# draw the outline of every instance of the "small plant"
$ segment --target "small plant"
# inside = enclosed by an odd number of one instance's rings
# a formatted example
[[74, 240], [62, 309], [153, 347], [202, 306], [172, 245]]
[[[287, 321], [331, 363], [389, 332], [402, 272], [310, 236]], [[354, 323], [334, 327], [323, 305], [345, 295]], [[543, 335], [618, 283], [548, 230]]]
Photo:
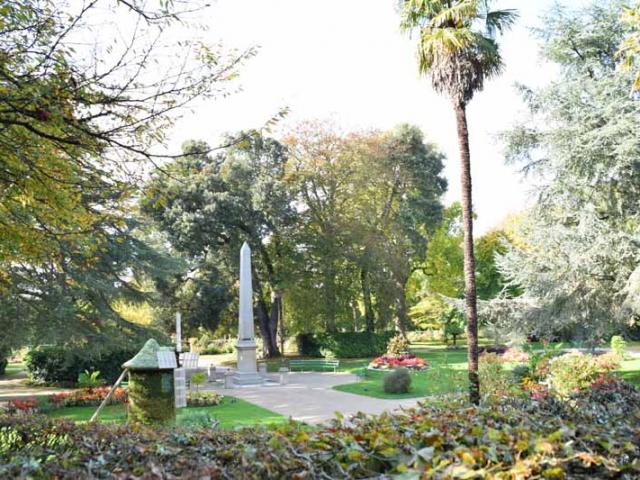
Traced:
[[100, 378], [100, 371], [96, 371], [90, 372], [86, 370], [78, 375], [78, 384], [81, 388], [90, 389], [96, 388], [105, 384], [104, 380]]
[[200, 392], [199, 391], [200, 386], [204, 384], [207, 380], [207, 375], [203, 372], [197, 372], [192, 375], [190, 379], [190, 383], [196, 387], [196, 392]]
[[409, 341], [405, 336], [401, 334], [397, 334], [396, 336], [392, 337], [389, 341], [387, 345], [387, 355], [396, 356], [403, 355], [409, 353]]
[[386, 393], [408, 393], [411, 385], [411, 376], [408, 369], [404, 368], [398, 368], [393, 371], [384, 377], [383, 382], [383, 388]]
[[524, 379], [529, 377], [531, 372], [528, 365], [518, 365], [513, 368], [511, 373], [513, 378], [516, 383], [521, 383]]
[[627, 346], [627, 343], [622, 336], [617, 335], [611, 337], [610, 344], [612, 351], [617, 354], [620, 358], [625, 359], [625, 350]]

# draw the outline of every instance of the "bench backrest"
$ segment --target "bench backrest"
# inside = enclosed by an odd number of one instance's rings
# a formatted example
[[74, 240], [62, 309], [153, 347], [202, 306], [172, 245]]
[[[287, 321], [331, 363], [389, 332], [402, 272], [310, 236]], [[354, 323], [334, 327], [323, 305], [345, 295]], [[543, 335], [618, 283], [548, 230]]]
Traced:
[[199, 354], [195, 352], [185, 352], [182, 355], [181, 367], [186, 368], [197, 368], [198, 366]]
[[288, 364], [292, 367], [302, 367], [309, 366], [326, 367], [337, 368], [339, 365], [339, 360], [333, 360], [311, 359], [305, 360], [290, 360]]

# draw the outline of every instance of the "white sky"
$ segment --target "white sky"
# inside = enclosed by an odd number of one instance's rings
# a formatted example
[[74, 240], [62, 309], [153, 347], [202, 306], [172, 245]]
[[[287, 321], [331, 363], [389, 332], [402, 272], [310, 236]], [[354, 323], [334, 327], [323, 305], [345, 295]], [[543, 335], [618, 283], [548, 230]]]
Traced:
[[[416, 124], [424, 131], [428, 140], [437, 144], [447, 157], [445, 174], [449, 181], [449, 190], [444, 200], [447, 204], [460, 198], [458, 156], [454, 118], [448, 101], [432, 92], [428, 79], [418, 77], [415, 55], [415, 41], [400, 33], [395, 0], [217, 0], [199, 20], [208, 26], [210, 40], [221, 41], [228, 47], [244, 48], [255, 45], [261, 50], [240, 72], [241, 92], [197, 106], [194, 111], [181, 119], [170, 137], [179, 144], [188, 139], [202, 139], [215, 144], [220, 133], [261, 126], [281, 108], [287, 106], [292, 110], [282, 127], [307, 119], [330, 119], [344, 128], [372, 128], [387, 129], [404, 122]], [[482, 233], [499, 224], [508, 213], [521, 210], [531, 196], [531, 188], [512, 167], [505, 166], [500, 144], [495, 139], [495, 134], [509, 127], [524, 108], [512, 85], [516, 82], [539, 86], [553, 78], [554, 68], [539, 61], [536, 42], [527, 30], [538, 23], [540, 14], [552, 4], [552, 0], [500, 0], [497, 7], [518, 9], [521, 16], [516, 27], [501, 39], [506, 71], [472, 101], [469, 108], [474, 204], [477, 215], [476, 232]], [[582, 0], [564, 0], [564, 4], [577, 5], [587, 3]]]

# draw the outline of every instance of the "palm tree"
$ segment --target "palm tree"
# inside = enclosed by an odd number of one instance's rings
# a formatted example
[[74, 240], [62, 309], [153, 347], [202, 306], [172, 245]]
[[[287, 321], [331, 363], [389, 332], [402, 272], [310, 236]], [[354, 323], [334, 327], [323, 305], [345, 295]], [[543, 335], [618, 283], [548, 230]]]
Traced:
[[485, 81], [501, 72], [503, 65], [495, 35], [510, 27], [518, 16], [514, 10], [490, 10], [491, 0], [402, 0], [402, 30], [418, 33], [418, 56], [420, 73], [427, 75], [436, 91], [449, 97], [455, 113], [460, 154], [464, 240], [465, 301], [466, 308], [469, 372], [469, 392], [471, 403], [478, 404], [480, 399], [478, 368], [478, 333], [475, 276], [475, 263], [473, 247], [472, 190], [470, 166], [470, 154], [466, 113], [466, 107], [475, 94], [483, 88]]

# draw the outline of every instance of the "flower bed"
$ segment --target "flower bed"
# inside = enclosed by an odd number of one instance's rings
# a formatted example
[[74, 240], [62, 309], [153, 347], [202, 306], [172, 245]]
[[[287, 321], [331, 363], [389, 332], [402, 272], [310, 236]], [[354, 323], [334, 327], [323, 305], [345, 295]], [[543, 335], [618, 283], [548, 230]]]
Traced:
[[640, 444], [638, 440], [637, 419], [640, 414], [640, 393], [633, 387], [608, 384], [595, 387], [593, 393], [562, 401], [552, 397], [535, 401], [528, 399], [502, 399], [498, 404], [478, 407], [469, 406], [464, 400], [450, 397], [444, 402], [430, 402], [400, 413], [372, 416], [361, 414], [351, 418], [340, 417], [329, 424], [313, 429], [293, 423], [271, 428], [250, 428], [233, 431], [224, 431], [207, 428], [186, 431], [93, 424], [80, 425], [38, 416], [0, 416], [0, 478], [242, 478], [251, 479], [274, 478], [390, 478], [403, 473], [406, 478], [557, 478], [610, 478], [631, 479], [640, 477]]
[[401, 367], [403, 367], [414, 370], [422, 370], [427, 368], [428, 364], [426, 360], [409, 353], [398, 355], [391, 355], [387, 354], [376, 358], [369, 364], [368, 368], [379, 370], [386, 370]]

